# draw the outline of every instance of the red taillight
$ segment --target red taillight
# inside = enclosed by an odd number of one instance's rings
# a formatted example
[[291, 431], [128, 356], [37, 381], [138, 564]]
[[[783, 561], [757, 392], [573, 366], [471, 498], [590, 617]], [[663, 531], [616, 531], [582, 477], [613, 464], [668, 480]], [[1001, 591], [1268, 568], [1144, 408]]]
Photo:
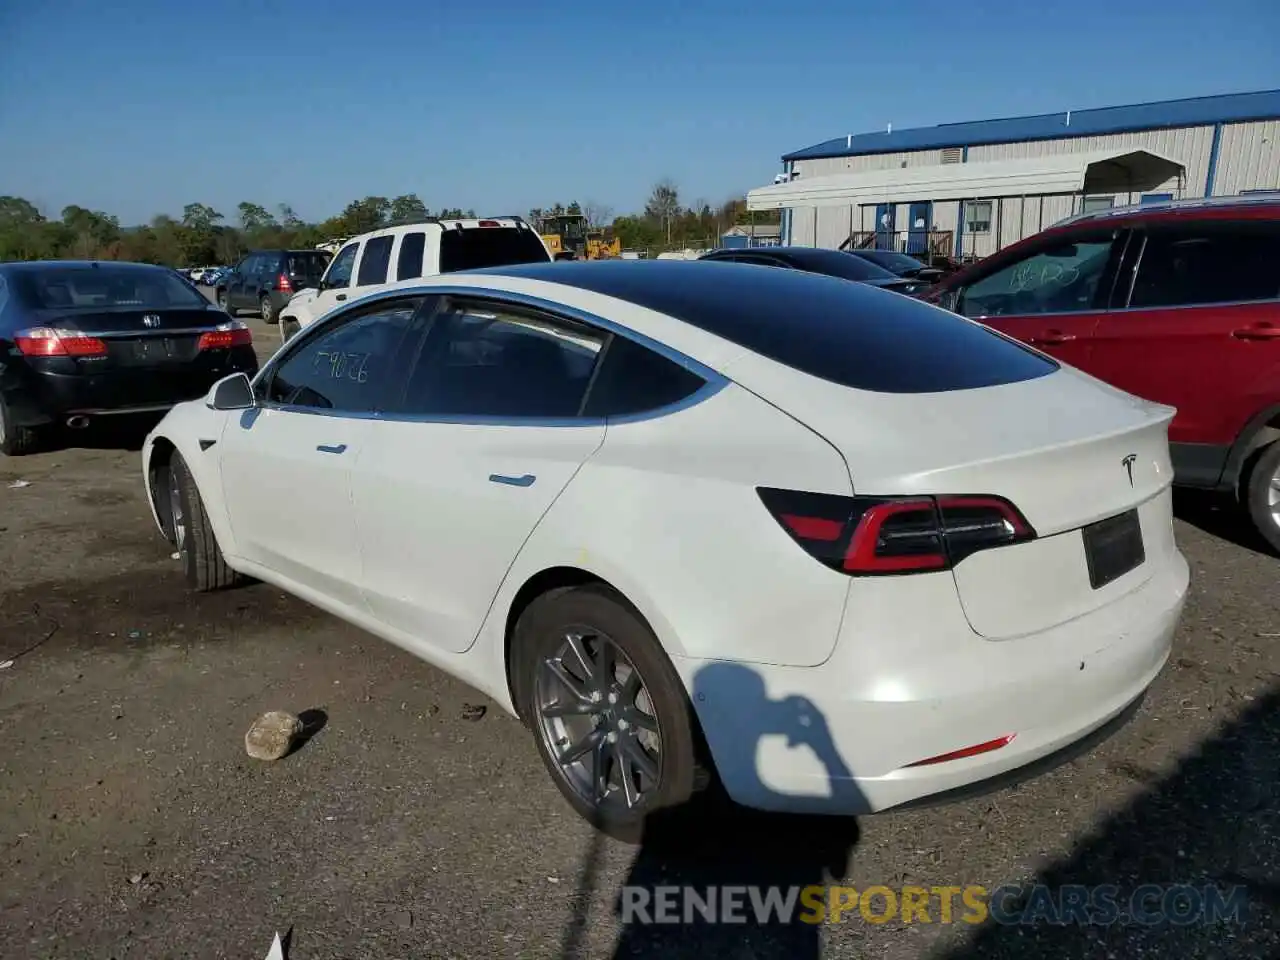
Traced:
[[1013, 505], [1000, 497], [981, 495], [952, 495], [893, 498], [879, 497], [847, 497], [765, 488], [757, 490], [767, 508], [794, 539], [814, 557], [830, 567], [854, 575], [899, 574], [950, 569], [973, 552], [1030, 540], [1036, 533]]
[[14, 342], [19, 352], [24, 356], [39, 357], [98, 357], [107, 355], [106, 343], [101, 339], [71, 331], [42, 327], [22, 330], [15, 333]]
[[292, 293], [293, 290], [291, 282], [287, 274], [281, 272], [277, 279], [277, 288], [280, 292], [287, 293]]
[[218, 349], [226, 349], [239, 346], [252, 345], [252, 332], [242, 321], [233, 321], [229, 323], [220, 325], [217, 329], [202, 334], [196, 347], [200, 351]]

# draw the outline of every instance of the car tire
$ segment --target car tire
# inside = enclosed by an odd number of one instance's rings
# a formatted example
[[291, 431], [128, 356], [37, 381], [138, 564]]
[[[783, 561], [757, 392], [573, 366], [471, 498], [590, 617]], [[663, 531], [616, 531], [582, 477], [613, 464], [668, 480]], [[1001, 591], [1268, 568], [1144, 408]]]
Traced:
[[227, 291], [224, 289], [218, 289], [215, 294], [215, 299], [218, 307], [222, 309], [233, 317], [236, 315], [235, 311], [231, 308]]
[[[552, 591], [534, 600], [523, 612], [514, 630], [511, 655], [512, 677], [518, 712], [532, 731], [540, 756], [561, 793], [583, 818], [607, 834], [633, 843], [640, 837], [647, 816], [685, 805], [704, 780], [698, 761], [696, 722], [683, 684], [647, 623], [622, 596], [601, 584]], [[600, 670], [600, 651], [608, 650], [605, 660], [616, 664], [614, 671]], [[588, 671], [574, 649], [581, 649], [596, 671]], [[590, 744], [580, 760], [565, 758]], [[597, 770], [604, 769], [604, 790], [598, 787]], [[572, 689], [560, 677], [565, 675], [577, 685]]]
[[1250, 472], [1246, 492], [1246, 503], [1253, 524], [1276, 552], [1280, 554], [1280, 441], [1275, 441], [1263, 449], [1254, 462]]
[[30, 428], [19, 426], [14, 422], [13, 414], [1, 396], [0, 399], [0, 454], [11, 457], [22, 456], [33, 452], [37, 445], [38, 435], [36, 431]]
[[297, 335], [300, 331], [300, 324], [295, 318], [286, 316], [281, 318], [280, 325], [282, 342], [287, 342]]
[[273, 303], [271, 299], [267, 294], [260, 297], [260, 315], [262, 320], [268, 324], [274, 324], [279, 320]]
[[[197, 592], [210, 592], [231, 587], [239, 581], [239, 575], [227, 564], [212, 528], [203, 502], [189, 469], [180, 453], [174, 451], [163, 479], [165, 486], [161, 495], [173, 490], [168, 520], [175, 547], [180, 556], [188, 584]], [[180, 516], [174, 516], [173, 504], [181, 510]]]

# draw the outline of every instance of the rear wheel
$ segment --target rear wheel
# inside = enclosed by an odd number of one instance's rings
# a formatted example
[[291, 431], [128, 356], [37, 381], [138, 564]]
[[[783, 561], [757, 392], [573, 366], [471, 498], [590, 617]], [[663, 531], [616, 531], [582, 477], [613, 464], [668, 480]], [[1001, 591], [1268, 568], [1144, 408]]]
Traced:
[[170, 530], [176, 550], [180, 555], [189, 586], [200, 592], [208, 592], [229, 587], [236, 583], [240, 577], [227, 564], [211, 527], [205, 507], [184, 459], [175, 450], [169, 463], [163, 494], [168, 505]]
[[38, 437], [35, 431], [26, 427], [19, 426], [15, 423], [12, 412], [1, 396], [0, 399], [0, 454], [7, 456], [20, 456], [31, 452], [35, 449]]
[[222, 309], [234, 316], [235, 314], [230, 306], [227, 291], [224, 289], [218, 289], [215, 294], [217, 305]]
[[294, 317], [281, 317], [281, 330], [282, 340], [286, 342], [293, 338], [300, 330], [300, 324]]
[[269, 324], [275, 323], [277, 319], [276, 311], [273, 303], [271, 299], [268, 295], [263, 295], [260, 299], [260, 314], [263, 321]]
[[1275, 441], [1265, 448], [1255, 462], [1249, 477], [1247, 492], [1247, 506], [1253, 523], [1274, 550], [1280, 553], [1280, 441]]
[[690, 799], [699, 780], [692, 713], [683, 685], [649, 628], [619, 595], [606, 587], [592, 585], [551, 592], [535, 600], [520, 617], [513, 640], [513, 673], [519, 710], [532, 728], [539, 753], [558, 788], [579, 814], [608, 834], [635, 841], [647, 817], [658, 810], [682, 805]]

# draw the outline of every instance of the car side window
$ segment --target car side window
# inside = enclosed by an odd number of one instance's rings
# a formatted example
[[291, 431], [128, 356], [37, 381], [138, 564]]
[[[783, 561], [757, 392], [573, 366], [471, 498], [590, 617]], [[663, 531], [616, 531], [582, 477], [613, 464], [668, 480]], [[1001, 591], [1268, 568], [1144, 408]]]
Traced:
[[236, 272], [241, 276], [247, 278], [254, 276], [257, 274], [261, 261], [261, 257], [255, 254], [248, 257], [241, 263]]
[[578, 416], [598, 358], [607, 334], [572, 322], [521, 309], [481, 302], [453, 301], [436, 316], [411, 373], [401, 409], [406, 414], [437, 417], [566, 418]]
[[394, 235], [383, 235], [366, 240], [364, 252], [359, 264], [356, 286], [366, 286], [386, 283], [392, 247], [394, 242]]
[[1132, 308], [1154, 308], [1175, 306], [1272, 300], [1280, 296], [1280, 223], [1243, 224], [1226, 222], [1177, 225], [1151, 228], [1142, 251], [1128, 306]]
[[622, 336], [610, 338], [582, 412], [589, 417], [617, 417], [641, 414], [679, 403], [707, 384], [703, 378], [670, 359], [641, 344]]
[[997, 269], [959, 290], [958, 313], [971, 318], [1029, 315], [1084, 311], [1097, 308], [1110, 292], [1102, 288], [1112, 256], [1115, 239], [1114, 235], [1092, 236], [1073, 239], [1063, 239]]
[[325, 288], [344, 288], [350, 286], [355, 259], [359, 248], [359, 241], [349, 244], [341, 249], [331, 262], [323, 280]]
[[416, 231], [403, 234], [398, 254], [396, 278], [400, 280], [418, 278], [423, 276], [425, 244], [426, 236], [424, 232]]
[[268, 380], [265, 399], [269, 403], [356, 414], [372, 412], [395, 385], [387, 382], [393, 374], [396, 358], [422, 297], [412, 297], [372, 306], [324, 327], [298, 345], [280, 364]]

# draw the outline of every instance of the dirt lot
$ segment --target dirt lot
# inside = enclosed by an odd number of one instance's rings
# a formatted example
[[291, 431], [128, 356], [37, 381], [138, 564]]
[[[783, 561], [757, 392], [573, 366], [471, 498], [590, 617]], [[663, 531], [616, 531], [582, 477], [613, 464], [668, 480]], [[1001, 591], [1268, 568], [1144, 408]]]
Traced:
[[[265, 957], [273, 933], [292, 930], [292, 958], [649, 956], [732, 957], [1264, 957], [1280, 948], [1280, 564], [1210, 499], [1179, 497], [1177, 535], [1193, 567], [1193, 591], [1172, 660], [1133, 722], [1087, 754], [1019, 787], [960, 803], [851, 821], [721, 815], [709, 823], [657, 825], [640, 848], [600, 839], [574, 817], [548, 780], [525, 731], [493, 706], [473, 720], [479, 696], [394, 648], [261, 584], [207, 598], [190, 596], [147, 514], [137, 467], [142, 428], [74, 434], [71, 448], [0, 463], [0, 661], [15, 660], [0, 674], [0, 951], [5, 957]], [[621, 884], [820, 883], [826, 869], [855, 886], [1114, 883], [1124, 896], [1141, 883], [1247, 884], [1251, 906], [1244, 926], [973, 926], [849, 920], [840, 925], [623, 927], [616, 911]], [[316, 711], [325, 724], [300, 751], [276, 765], [246, 758], [242, 736], [255, 715], [272, 708]]]

